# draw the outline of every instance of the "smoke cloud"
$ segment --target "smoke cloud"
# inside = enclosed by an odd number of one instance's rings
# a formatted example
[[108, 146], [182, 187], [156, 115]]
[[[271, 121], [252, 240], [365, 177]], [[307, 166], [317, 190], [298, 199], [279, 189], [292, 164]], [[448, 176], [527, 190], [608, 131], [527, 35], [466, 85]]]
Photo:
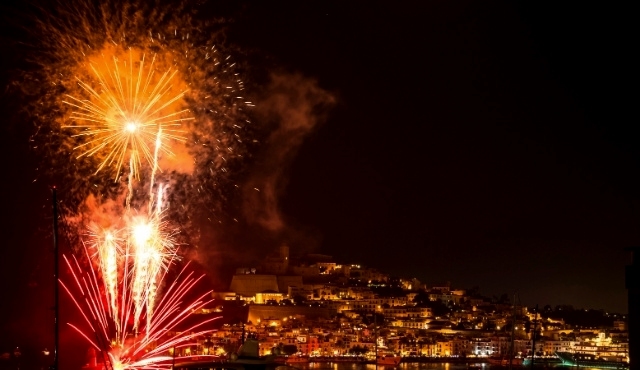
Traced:
[[266, 97], [258, 102], [258, 112], [264, 120], [272, 125], [273, 129], [264, 143], [264, 149], [243, 188], [243, 213], [248, 224], [256, 224], [274, 233], [285, 231], [286, 225], [279, 204], [279, 200], [288, 183], [288, 172], [290, 165], [307, 136], [323, 122], [328, 111], [335, 104], [335, 96], [320, 87], [316, 81], [298, 74], [289, 74], [279, 73], [270, 75], [270, 83], [266, 91]]

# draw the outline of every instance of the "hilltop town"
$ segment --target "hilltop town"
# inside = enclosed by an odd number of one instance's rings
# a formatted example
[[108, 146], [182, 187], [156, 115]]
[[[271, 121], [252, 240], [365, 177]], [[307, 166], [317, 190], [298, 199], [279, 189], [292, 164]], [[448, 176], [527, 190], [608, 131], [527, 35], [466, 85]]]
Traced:
[[534, 347], [537, 357], [554, 356], [555, 352], [583, 353], [611, 361], [628, 362], [628, 346], [627, 319], [625, 315], [595, 310], [577, 309], [567, 306], [532, 308], [521, 305], [516, 296], [483, 297], [477, 289], [457, 289], [448, 284], [425, 284], [415, 279], [395, 278], [374, 269], [359, 265], [345, 265], [334, 262], [331, 256], [314, 254], [299, 258], [290, 258], [288, 246], [282, 246], [275, 254], [268, 256], [259, 267], [239, 268], [233, 276], [228, 291], [214, 291], [215, 305], [193, 315], [219, 315], [219, 328], [211, 337], [203, 338], [196, 347], [183, 349], [180, 354], [225, 354], [235, 351], [246, 337], [259, 339], [261, 356], [275, 353], [320, 358], [340, 358], [371, 355], [375, 351], [386, 351], [403, 357], [404, 361], [449, 358], [483, 358], [513, 356], [523, 357], [530, 356]]

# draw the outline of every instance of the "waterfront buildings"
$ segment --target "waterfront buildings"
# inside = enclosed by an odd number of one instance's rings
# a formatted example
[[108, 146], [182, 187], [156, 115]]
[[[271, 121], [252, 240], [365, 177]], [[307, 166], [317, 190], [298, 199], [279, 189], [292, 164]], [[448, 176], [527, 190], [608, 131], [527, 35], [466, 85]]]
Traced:
[[576, 328], [550, 313], [550, 308], [536, 312], [516, 304], [506, 296], [489, 298], [442, 283], [427, 285], [413, 278], [395, 278], [377, 270], [358, 265], [343, 265], [324, 255], [310, 255], [300, 259], [290, 258], [288, 247], [283, 246], [260, 266], [239, 269], [232, 279], [228, 292], [216, 292], [215, 297], [227, 307], [227, 312], [247, 311], [239, 320], [222, 325], [211, 338], [204, 338], [192, 351], [223, 353], [234, 350], [246, 335], [259, 338], [261, 355], [271, 354], [274, 348], [286, 348], [288, 352], [308, 356], [364, 355], [380, 348], [408, 357], [481, 357], [536, 354], [542, 356], [553, 356], [555, 352], [581, 352], [614, 361], [628, 362], [628, 338], [625, 329], [626, 316], [615, 315], [610, 318], [611, 325], [589, 328]]

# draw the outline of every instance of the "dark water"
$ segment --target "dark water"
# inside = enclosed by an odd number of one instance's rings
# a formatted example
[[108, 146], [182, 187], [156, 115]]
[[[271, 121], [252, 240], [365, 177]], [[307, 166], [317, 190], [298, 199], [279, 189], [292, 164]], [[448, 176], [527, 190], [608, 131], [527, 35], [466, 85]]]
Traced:
[[[482, 364], [473, 364], [475, 363], [463, 364], [437, 363], [402, 363], [396, 367], [392, 366], [384, 366], [378, 365], [377, 370], [445, 370], [468, 369], [469, 365], [482, 366]], [[376, 365], [370, 364], [330, 363], [311, 363], [302, 365], [296, 364], [297, 368], [305, 370], [376, 370]], [[489, 369], [489, 365], [485, 364], [484, 368]]]
[[[458, 370], [469, 369], [470, 366], [480, 366], [483, 368], [489, 369], [489, 365], [471, 362], [467, 364], [463, 363], [402, 363], [396, 367], [390, 366], [384, 366], [378, 365], [377, 370], [448, 370]], [[296, 364], [296, 367], [303, 370], [376, 370], [376, 365], [372, 364], [342, 363], [312, 363], [308, 364]]]
[[[303, 370], [458, 370], [477, 369], [479, 368], [489, 370], [505, 369], [504, 367], [496, 366], [491, 366], [485, 363], [478, 363], [471, 362], [467, 363], [402, 363], [396, 367], [379, 365], [376, 369], [376, 365], [372, 364], [342, 363], [322, 363], [296, 364], [295, 367]], [[560, 366], [551, 366], [545, 367], [536, 365], [535, 369], [553, 369], [557, 370], [566, 369], [570, 369]], [[531, 367], [520, 367], [514, 366], [513, 370], [526, 370]], [[580, 367], [581, 370], [600, 370], [593, 368], [586, 368]]]

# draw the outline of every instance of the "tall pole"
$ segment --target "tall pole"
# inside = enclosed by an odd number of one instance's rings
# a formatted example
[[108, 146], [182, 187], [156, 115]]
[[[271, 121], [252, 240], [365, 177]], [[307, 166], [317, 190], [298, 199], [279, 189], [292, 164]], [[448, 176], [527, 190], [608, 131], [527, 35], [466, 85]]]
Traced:
[[241, 344], [244, 344], [245, 342], [245, 324], [243, 320], [242, 325], [242, 331]]
[[535, 368], [534, 367], [535, 351], [535, 343], [537, 323], [538, 308], [538, 304], [536, 304], [534, 320], [532, 334], [532, 350], [531, 369]]
[[629, 349], [629, 362], [631, 367], [636, 367], [640, 366], [640, 320], [638, 314], [640, 310], [640, 283], [638, 283], [640, 276], [640, 246], [633, 246], [625, 249], [631, 253], [631, 264], [626, 266], [625, 270], [625, 284], [628, 291], [628, 327]]
[[375, 337], [374, 341], [375, 355], [375, 366], [376, 370], [378, 369], [378, 340], [377, 321], [376, 311], [374, 308], [374, 337]]
[[514, 354], [514, 339], [515, 335], [516, 315], [517, 314], [516, 307], [516, 300], [517, 296], [518, 295], [514, 294], [513, 301], [513, 307], [511, 335], [510, 341], [509, 358], [509, 370], [512, 370], [512, 365]]
[[58, 218], [57, 197], [55, 185], [52, 189], [53, 215], [53, 241], [54, 247], [53, 252], [54, 256], [54, 336], [53, 363], [50, 370], [58, 370], [58, 360], [59, 338], [59, 286], [58, 282], [59, 276], [59, 264], [58, 257], [59, 259], [58, 242]]

